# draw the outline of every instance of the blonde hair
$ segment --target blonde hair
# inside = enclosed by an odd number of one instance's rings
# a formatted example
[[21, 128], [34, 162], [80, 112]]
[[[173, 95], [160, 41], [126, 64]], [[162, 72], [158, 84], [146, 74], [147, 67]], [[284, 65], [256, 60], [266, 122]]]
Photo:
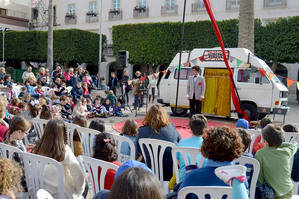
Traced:
[[23, 192], [21, 184], [23, 173], [22, 169], [21, 169], [20, 165], [13, 161], [5, 158], [0, 158], [0, 195], [12, 196], [11, 195], [12, 193], [15, 194], [18, 192]]
[[8, 103], [6, 97], [3, 95], [1, 95], [0, 98], [0, 119], [2, 119], [6, 116], [5, 115], [7, 108]]
[[161, 105], [156, 104], [151, 106], [144, 119], [143, 124], [145, 126], [150, 126], [156, 134], [157, 132], [158, 134], [158, 129], [169, 125], [170, 124], [168, 115], [166, 111]]

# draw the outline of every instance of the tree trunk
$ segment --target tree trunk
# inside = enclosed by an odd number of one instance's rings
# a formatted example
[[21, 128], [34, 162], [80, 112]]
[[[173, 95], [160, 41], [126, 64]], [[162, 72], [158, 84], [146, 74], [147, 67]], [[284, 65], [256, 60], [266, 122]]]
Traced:
[[254, 0], [240, 0], [239, 15], [239, 26], [238, 43], [238, 47], [241, 48], [245, 48], [249, 49], [253, 54], [254, 52]]
[[48, 17], [48, 44], [47, 61], [47, 67], [51, 72], [53, 69], [53, 0], [49, 0]]
[[277, 61], [273, 61], [272, 66], [271, 68], [274, 73], [276, 72], [278, 66], [278, 62]]

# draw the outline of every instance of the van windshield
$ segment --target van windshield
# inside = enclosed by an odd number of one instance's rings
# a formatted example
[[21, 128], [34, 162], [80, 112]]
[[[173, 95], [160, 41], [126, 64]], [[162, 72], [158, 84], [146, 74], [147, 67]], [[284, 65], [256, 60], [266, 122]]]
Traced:
[[268, 73], [269, 73], [269, 72], [274, 74], [273, 78], [272, 79], [275, 83], [282, 84], [283, 84], [279, 79], [273, 72], [268, 65], [264, 64], [266, 65], [263, 65], [264, 70]]

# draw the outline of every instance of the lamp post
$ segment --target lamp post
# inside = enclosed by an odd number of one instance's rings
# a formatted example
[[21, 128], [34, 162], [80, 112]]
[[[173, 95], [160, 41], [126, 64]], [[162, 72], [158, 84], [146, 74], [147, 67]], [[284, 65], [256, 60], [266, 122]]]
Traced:
[[100, 16], [99, 27], [99, 53], [98, 68], [98, 75], [100, 72], [100, 68], [102, 57], [102, 14], [103, 10], [102, 8], [103, 4], [103, 0], [99, 0], [100, 2], [100, 14], [99, 18]]
[[5, 32], [8, 32], [9, 28], [1, 27], [0, 30], [2, 33], [2, 61], [3, 65], [4, 63], [5, 57], [4, 59], [5, 53], [4, 54], [5, 49]]
[[184, 0], [183, 18], [182, 21], [181, 33], [180, 50], [179, 60], [178, 73], [177, 84], [176, 99], [175, 108], [175, 112], [177, 112], [178, 97], [179, 89], [180, 74], [181, 66], [181, 62], [182, 50], [183, 46], [184, 32], [185, 15], [186, 7], [186, 0]]

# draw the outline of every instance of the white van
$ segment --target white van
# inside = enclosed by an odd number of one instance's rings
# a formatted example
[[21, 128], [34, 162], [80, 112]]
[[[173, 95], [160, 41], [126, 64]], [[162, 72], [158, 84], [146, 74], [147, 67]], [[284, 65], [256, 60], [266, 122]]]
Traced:
[[[202, 113], [220, 116], [231, 117], [232, 113], [236, 112], [231, 97], [229, 73], [224, 63], [222, 53], [220, 48], [212, 48], [208, 49], [193, 49], [191, 52], [182, 52], [182, 64], [188, 62], [191, 64], [187, 67], [183, 66], [180, 71], [180, 75], [178, 99], [178, 106], [175, 110], [178, 72], [177, 66], [179, 65], [179, 53], [174, 57], [166, 72], [161, 79], [159, 84], [160, 96], [157, 102], [171, 106], [172, 112], [177, 115], [182, 115], [186, 113], [189, 108], [189, 102], [186, 97], [187, 89], [187, 83], [188, 77], [192, 75], [192, 65], [198, 65], [201, 69], [201, 75], [205, 76], [206, 86], [205, 100], [202, 105]], [[252, 54], [248, 49], [242, 48], [226, 48], [226, 53], [228, 57], [229, 63], [233, 71], [233, 77], [243, 108], [248, 114], [251, 120], [261, 119], [270, 113], [281, 114], [285, 114], [289, 108], [287, 107], [288, 99], [288, 89], [275, 75], [270, 79], [267, 74], [261, 78], [259, 67], [268, 72], [272, 72], [269, 66], [262, 60]], [[239, 62], [251, 64], [246, 68]], [[202, 57], [202, 61], [197, 58]], [[237, 64], [237, 59], [240, 60]]]

